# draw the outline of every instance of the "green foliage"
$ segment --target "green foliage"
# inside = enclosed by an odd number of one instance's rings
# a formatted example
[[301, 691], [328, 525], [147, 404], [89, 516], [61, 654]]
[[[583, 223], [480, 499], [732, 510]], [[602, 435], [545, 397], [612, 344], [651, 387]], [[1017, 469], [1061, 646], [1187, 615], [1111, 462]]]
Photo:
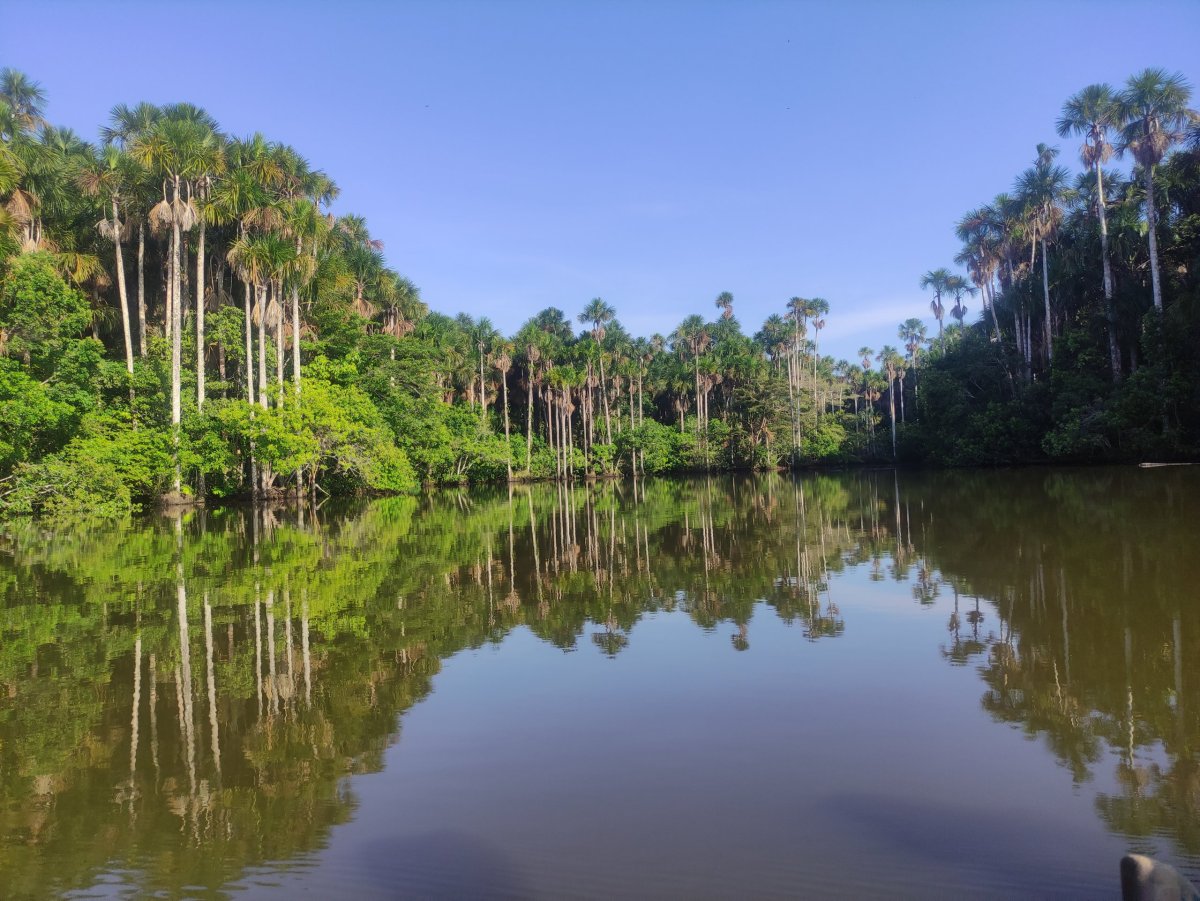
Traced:
[[155, 496], [167, 487], [172, 470], [170, 438], [165, 432], [149, 429], [132, 430], [127, 423], [108, 417], [91, 416], [85, 420], [79, 433], [59, 452], [32, 463], [22, 463], [9, 478], [0, 494], [0, 516], [37, 514], [64, 520], [84, 520], [124, 516], [138, 508], [138, 502]]
[[53, 370], [60, 357], [71, 347], [89, 324], [91, 317], [88, 303], [80, 293], [67, 285], [59, 274], [50, 255], [46, 253], [23, 254], [16, 259], [0, 284], [0, 328], [3, 332], [6, 353], [24, 361], [36, 377], [43, 378]]
[[820, 462], [838, 462], [843, 459], [847, 442], [846, 429], [841, 423], [826, 417], [821, 419], [816, 428], [806, 430], [802, 438], [801, 450], [805, 459]]
[[41, 457], [62, 447], [78, 426], [79, 412], [76, 407], [56, 395], [52, 388], [30, 377], [20, 365], [8, 358], [0, 358], [0, 422], [5, 427], [0, 435], [0, 474], [7, 474], [16, 464]]

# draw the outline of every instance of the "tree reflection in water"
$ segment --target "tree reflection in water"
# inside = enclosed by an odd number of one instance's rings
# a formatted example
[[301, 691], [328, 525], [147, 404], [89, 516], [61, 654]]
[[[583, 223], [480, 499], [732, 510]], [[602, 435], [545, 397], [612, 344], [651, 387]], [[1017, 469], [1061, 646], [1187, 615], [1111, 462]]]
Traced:
[[109, 868], [135, 872], [139, 890], [175, 893], [188, 884], [218, 889], [262, 862], [295, 859], [319, 847], [356, 809], [342, 777], [380, 769], [385, 749], [399, 738], [396, 717], [428, 694], [442, 661], [461, 650], [498, 642], [518, 626], [563, 650], [585, 645], [615, 659], [637, 644], [637, 622], [649, 614], [677, 614], [706, 630], [729, 629], [726, 650], [751, 651], [751, 619], [767, 610], [814, 642], [854, 632], [837, 599], [843, 573], [905, 584], [912, 603], [944, 611], [940, 655], [953, 666], [974, 666], [984, 685], [981, 705], [994, 718], [1040, 737], [1077, 783], [1088, 782], [1115, 752], [1117, 793], [1098, 792], [1095, 809], [1111, 830], [1133, 837], [1169, 836], [1187, 853], [1200, 853], [1199, 705], [1188, 701], [1189, 686], [1200, 685], [1194, 511], [1200, 508], [1200, 481], [1190, 472], [1089, 471], [1085, 472], [908, 475], [883, 472], [521, 487], [374, 501], [342, 509], [218, 510], [48, 536], [32, 523], [16, 523], [0, 544], [3, 640], [0, 644], [0, 871], [14, 896], [87, 886]]

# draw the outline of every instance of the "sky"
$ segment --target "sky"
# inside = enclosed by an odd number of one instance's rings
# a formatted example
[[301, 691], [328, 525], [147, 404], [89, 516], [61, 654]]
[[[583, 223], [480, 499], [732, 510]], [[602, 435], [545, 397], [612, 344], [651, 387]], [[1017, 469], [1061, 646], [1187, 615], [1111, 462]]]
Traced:
[[1078, 139], [1058, 140], [1053, 127], [1065, 98], [1091, 82], [1120, 83], [1147, 65], [1167, 68], [1200, 85], [1200, 2], [1024, 2], [782, 2], [519, 0], [412, 2], [272, 2], [0, 0], [0, 66], [16, 66], [44, 85], [49, 119], [94, 140], [115, 103], [191, 101], [208, 109], [231, 135], [257, 132], [294, 146], [342, 189], [334, 211], [363, 214], [393, 267], [416, 283], [432, 310], [488, 317], [508, 334], [539, 309], [555, 305], [574, 318], [592, 297], [603, 297], [633, 334], [668, 333], [690, 312], [713, 317], [719, 292], [733, 292], [735, 315], [751, 335], [792, 296], [823, 297], [831, 303], [821, 352], [854, 359], [859, 345], [896, 344], [899, 322], [920, 315], [936, 330], [918, 280], [925, 270], [953, 265], [955, 220], [1010, 186], [1040, 140], [1061, 145], [1064, 160], [1077, 166]]

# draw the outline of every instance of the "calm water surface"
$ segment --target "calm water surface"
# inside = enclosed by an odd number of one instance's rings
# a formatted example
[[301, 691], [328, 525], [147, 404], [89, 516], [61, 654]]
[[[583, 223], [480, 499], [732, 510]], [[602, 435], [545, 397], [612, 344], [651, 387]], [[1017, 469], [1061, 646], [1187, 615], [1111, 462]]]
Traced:
[[0, 895], [92, 897], [703, 896], [1118, 897], [1117, 860], [1128, 848], [1158, 855], [1200, 879], [1200, 471], [1172, 469], [916, 474], [878, 472], [447, 493], [314, 512], [223, 510], [72, 533], [22, 526], [0, 539]]

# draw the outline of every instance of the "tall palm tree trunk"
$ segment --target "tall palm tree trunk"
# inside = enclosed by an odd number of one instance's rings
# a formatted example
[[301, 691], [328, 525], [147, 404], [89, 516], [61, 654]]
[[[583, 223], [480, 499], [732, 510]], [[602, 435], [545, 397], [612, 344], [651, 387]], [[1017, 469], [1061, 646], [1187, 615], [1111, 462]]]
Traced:
[[894, 393], [894, 380], [889, 378], [888, 392], [889, 406], [889, 414], [893, 451], [893, 460], [895, 460], [897, 455], [896, 428]]
[[[301, 389], [300, 325], [299, 291], [297, 287], [293, 286], [291, 292], [292, 342], [292, 377], [295, 397], [299, 397]], [[394, 360], [394, 347], [392, 352]]]
[[526, 477], [531, 476], [532, 454], [533, 407], [534, 387], [532, 368], [530, 367], [527, 372], [527, 406], [526, 439], [527, 454], [526, 461]]
[[246, 380], [246, 396], [247, 402], [253, 404], [255, 399], [254, 386], [253, 326], [252, 321], [251, 288], [250, 281], [243, 282], [244, 290], [245, 357], [244, 365]]
[[[133, 373], [133, 352], [129, 306], [126, 285], [125, 273], [121, 243], [118, 203], [115, 196], [112, 201], [112, 206], [114, 230], [114, 241], [115, 263], [120, 304], [127, 372], [131, 377]], [[130, 388], [131, 404], [133, 388], [131, 383]]]
[[512, 452], [507, 381], [507, 369], [501, 373], [501, 379], [503, 390], [503, 406], [506, 448], [506, 455], [507, 477], [508, 481], [512, 482]]
[[993, 332], [995, 340], [999, 342], [1001, 337], [995, 303], [995, 297], [990, 276], [984, 283], [983, 287], [987, 298], [988, 304], [993, 325]]
[[1044, 334], [1047, 364], [1052, 364], [1052, 319], [1048, 278], [1048, 248], [1044, 235], [1041, 241], [1042, 247], [1042, 271], [1045, 315]]
[[612, 437], [610, 413], [607, 387], [603, 356], [601, 352], [599, 363], [600, 363], [600, 386], [603, 399], [606, 429], [606, 440], [608, 444], [612, 444]]
[[[179, 456], [181, 413], [181, 331], [182, 325], [180, 296], [181, 290], [180, 273], [180, 257], [181, 231], [177, 217], [173, 216], [172, 227], [171, 252], [172, 266], [171, 291], [173, 298], [171, 309], [172, 346], [171, 357], [171, 408], [172, 436], [175, 453], [175, 469], [173, 485], [176, 493], [181, 492], [181, 470]], [[175, 198], [179, 196], [179, 184], [176, 178], [175, 187]]]
[[267, 327], [266, 318], [266, 303], [267, 285], [259, 285], [258, 290], [260, 298], [259, 303], [258, 342], [258, 384], [260, 405], [265, 409], [268, 405], [268, 401], [266, 389], [267, 382], [266, 359], [266, 340], [265, 336]]
[[1154, 307], [1157, 313], [1161, 315], [1163, 310], [1157, 239], [1157, 210], [1154, 197], [1154, 186], [1153, 181], [1154, 165], [1145, 166], [1145, 200], [1152, 282], [1152, 290]]
[[484, 361], [483, 344], [481, 340], [479, 343], [479, 368], [480, 384], [481, 418], [486, 425], [487, 417], [487, 408], [486, 389], [484, 369]]
[[276, 368], [277, 382], [279, 389], [279, 406], [283, 407], [285, 374], [284, 355], [284, 342], [283, 306], [280, 302], [282, 293], [282, 283], [277, 283], [275, 288], [276, 308], [275, 336], [276, 350]]
[[137, 278], [138, 329], [139, 356], [145, 357], [146, 352], [146, 315], [144, 269], [145, 246], [144, 233], [144, 223], [139, 221], [138, 229]]
[[166, 249], [166, 253], [162, 255], [163, 284], [164, 292], [163, 321], [163, 336], [169, 342], [171, 338], [171, 331], [172, 321], [171, 316], [173, 284], [173, 275], [171, 255], [171, 241], [168, 237], [168, 245]]
[[567, 455], [567, 475], [568, 479], [573, 478], [574, 447], [573, 440], [573, 432], [571, 420], [571, 393], [569, 387], [564, 386], [564, 400], [563, 404], [564, 418], [564, 424], [566, 436], [565, 452]]
[[205, 223], [201, 216], [199, 227], [199, 232], [196, 253], [195, 317], [196, 321], [196, 368], [197, 390], [197, 408], [202, 409], [205, 397], [205, 334], [204, 271], [206, 234]]
[[1112, 378], [1115, 384], [1121, 380], [1122, 371], [1121, 356], [1117, 333], [1117, 316], [1113, 293], [1113, 282], [1108, 245], [1109, 245], [1102, 170], [1098, 158], [1095, 164], [1097, 186], [1097, 209], [1100, 226], [1103, 280], [1107, 334], [1109, 347]]

